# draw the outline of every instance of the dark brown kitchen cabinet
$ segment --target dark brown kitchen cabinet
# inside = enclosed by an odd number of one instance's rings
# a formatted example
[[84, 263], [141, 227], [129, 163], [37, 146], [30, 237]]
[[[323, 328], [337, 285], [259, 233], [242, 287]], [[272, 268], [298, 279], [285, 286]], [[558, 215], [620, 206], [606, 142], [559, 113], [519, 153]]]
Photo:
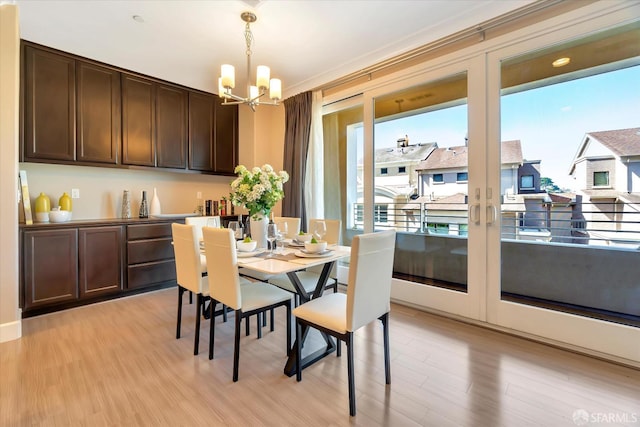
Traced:
[[76, 149], [76, 92], [75, 88], [76, 70], [76, 62], [74, 58], [34, 48], [30, 46], [24, 46], [23, 55], [23, 91], [23, 124], [24, 128], [23, 141], [24, 160], [74, 161]]
[[85, 62], [77, 61], [77, 161], [115, 164], [117, 163], [121, 137], [121, 93], [120, 72], [112, 69]]
[[123, 289], [123, 226], [104, 226], [98, 227], [80, 228], [78, 233], [79, 245], [79, 287], [80, 299], [118, 292]]
[[233, 174], [235, 168], [238, 163], [238, 105], [222, 105], [222, 99], [216, 96], [215, 123], [215, 172]]
[[72, 301], [78, 298], [78, 250], [77, 229], [56, 229], [52, 230], [24, 231], [22, 251], [24, 298], [24, 309], [27, 310], [38, 307]]
[[127, 225], [127, 289], [134, 289], [169, 283], [175, 283], [176, 278], [175, 259], [172, 242], [171, 223]]
[[131, 75], [122, 74], [122, 163], [127, 165], [150, 166], [155, 166], [156, 147], [155, 128], [155, 86], [152, 81]]
[[160, 167], [186, 169], [187, 165], [187, 148], [188, 128], [187, 130], [188, 95], [187, 91], [176, 87], [160, 84], [158, 83], [156, 93], [156, 116], [157, 166]]
[[215, 169], [214, 157], [215, 137], [215, 109], [216, 101], [214, 95], [193, 92], [189, 92], [189, 169], [202, 171], [213, 172]]

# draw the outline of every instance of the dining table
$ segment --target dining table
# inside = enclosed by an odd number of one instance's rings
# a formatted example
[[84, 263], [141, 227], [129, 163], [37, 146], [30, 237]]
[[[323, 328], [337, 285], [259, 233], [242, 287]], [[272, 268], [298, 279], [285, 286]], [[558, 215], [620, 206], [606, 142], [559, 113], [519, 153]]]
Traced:
[[[302, 304], [312, 299], [320, 297], [324, 290], [330, 274], [336, 262], [350, 256], [351, 248], [347, 246], [337, 245], [329, 245], [326, 251], [318, 254], [309, 253], [302, 247], [287, 246], [285, 241], [285, 247], [272, 254], [267, 251], [256, 251], [256, 253], [248, 253], [238, 252], [238, 266], [269, 275], [277, 275], [286, 274], [296, 290]], [[320, 332], [327, 346], [304, 355], [300, 361], [302, 369], [325, 357], [336, 350], [337, 346], [332, 337]], [[323, 265], [323, 267], [314, 290], [310, 293], [305, 290], [296, 274], [306, 268]], [[289, 376], [295, 375], [298, 362], [295, 349], [297, 341], [289, 351], [287, 362], [284, 369], [284, 373]], [[302, 340], [305, 341], [309, 331], [306, 327], [302, 332]]]

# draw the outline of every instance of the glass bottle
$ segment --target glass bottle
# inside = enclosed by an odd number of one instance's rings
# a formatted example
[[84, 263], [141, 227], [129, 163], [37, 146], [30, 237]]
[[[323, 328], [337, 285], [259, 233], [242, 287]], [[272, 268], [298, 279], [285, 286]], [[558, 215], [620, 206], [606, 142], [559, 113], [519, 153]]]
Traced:
[[147, 198], [146, 191], [142, 191], [142, 199], [139, 212], [139, 218], [148, 218], [149, 214]]
[[130, 194], [129, 190], [124, 190], [123, 195], [122, 208], [121, 217], [125, 219], [127, 219], [131, 218], [131, 207]]

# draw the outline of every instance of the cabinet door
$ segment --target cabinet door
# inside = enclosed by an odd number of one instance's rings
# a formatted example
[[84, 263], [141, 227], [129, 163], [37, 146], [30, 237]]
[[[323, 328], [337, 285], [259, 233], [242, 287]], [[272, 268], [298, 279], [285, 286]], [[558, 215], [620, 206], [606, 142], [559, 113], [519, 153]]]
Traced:
[[219, 173], [224, 173], [233, 174], [235, 168], [238, 163], [238, 105], [222, 105], [222, 99], [216, 96], [215, 129], [215, 171]]
[[155, 166], [155, 102], [154, 85], [151, 81], [122, 73], [122, 107], [123, 147], [122, 164], [149, 166]]
[[77, 66], [77, 138], [78, 142], [77, 161], [95, 162], [116, 164], [117, 160], [118, 149], [120, 145], [121, 123], [120, 72], [111, 69], [78, 61]]
[[122, 226], [104, 226], [104, 227], [79, 228], [79, 258], [80, 264], [79, 273], [80, 297], [83, 298], [117, 292], [122, 289], [123, 265], [123, 231]]
[[71, 161], [75, 160], [76, 145], [75, 132], [76, 125], [75, 120], [76, 109], [75, 98], [75, 60], [65, 56], [42, 50], [29, 46], [24, 46], [24, 130], [23, 149], [25, 160], [56, 160]]
[[25, 310], [32, 308], [74, 300], [78, 298], [78, 262], [77, 229], [59, 229], [59, 230], [25, 231], [23, 239], [23, 266]]
[[213, 95], [202, 94], [194, 92], [189, 92], [189, 169], [195, 170], [212, 172], [215, 170], [214, 157], [214, 127], [215, 101]]
[[156, 126], [157, 148], [157, 166], [171, 168], [186, 168], [187, 138], [187, 108], [188, 96], [186, 91], [175, 87], [164, 85], [158, 85], [156, 93]]

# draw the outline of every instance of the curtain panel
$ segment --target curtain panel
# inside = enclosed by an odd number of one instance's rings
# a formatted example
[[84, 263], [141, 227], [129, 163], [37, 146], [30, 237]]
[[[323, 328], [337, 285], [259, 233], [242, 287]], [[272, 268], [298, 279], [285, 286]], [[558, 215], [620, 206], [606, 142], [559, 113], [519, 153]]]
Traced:
[[311, 129], [313, 93], [308, 91], [284, 100], [285, 112], [285, 135], [283, 168], [290, 174], [290, 180], [284, 184], [285, 197], [282, 202], [282, 215], [289, 217], [299, 217], [303, 228], [306, 228], [307, 220], [305, 209], [305, 198], [304, 194], [306, 166]]

